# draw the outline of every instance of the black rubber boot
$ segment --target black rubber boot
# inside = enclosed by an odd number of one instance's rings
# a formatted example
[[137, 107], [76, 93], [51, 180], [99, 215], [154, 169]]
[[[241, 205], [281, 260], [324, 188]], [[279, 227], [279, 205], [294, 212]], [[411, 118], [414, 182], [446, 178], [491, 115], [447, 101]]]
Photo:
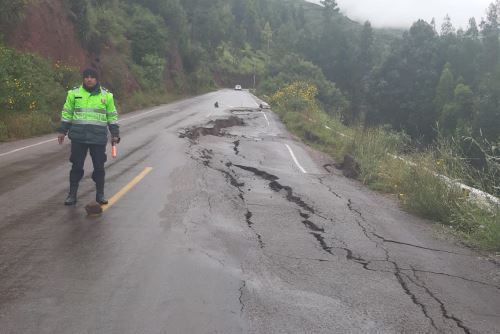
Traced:
[[108, 200], [107, 200], [102, 192], [97, 192], [96, 195], [96, 202], [102, 205], [107, 204], [108, 204]]
[[78, 185], [70, 185], [70, 190], [68, 195], [64, 203], [64, 205], [75, 205], [77, 201], [77, 197]]

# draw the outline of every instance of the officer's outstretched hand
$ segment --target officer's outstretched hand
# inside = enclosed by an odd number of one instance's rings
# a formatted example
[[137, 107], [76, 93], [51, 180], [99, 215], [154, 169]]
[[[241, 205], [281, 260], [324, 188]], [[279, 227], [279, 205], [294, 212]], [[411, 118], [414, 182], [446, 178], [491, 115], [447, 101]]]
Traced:
[[63, 143], [65, 136], [64, 134], [60, 133], [57, 138], [58, 139], [58, 143], [61, 144]]
[[121, 138], [119, 137], [112, 137], [111, 142], [113, 144], [119, 144], [121, 140]]

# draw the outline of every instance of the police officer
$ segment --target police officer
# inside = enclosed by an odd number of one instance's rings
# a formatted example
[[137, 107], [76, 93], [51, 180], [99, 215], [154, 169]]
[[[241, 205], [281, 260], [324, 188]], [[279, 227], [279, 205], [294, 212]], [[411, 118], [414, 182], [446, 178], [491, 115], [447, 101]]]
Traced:
[[104, 165], [107, 159], [106, 153], [107, 133], [109, 128], [112, 143], [119, 143], [120, 141], [117, 110], [114, 103], [113, 94], [100, 86], [97, 70], [89, 67], [83, 71], [83, 84], [69, 91], [61, 115], [61, 126], [58, 131], [58, 140], [61, 145], [67, 133], [71, 143], [71, 150], [70, 161], [72, 165], [70, 173], [70, 189], [64, 205], [74, 205], [77, 200], [77, 192], [79, 183], [84, 173], [84, 161], [89, 150], [94, 167], [92, 178], [96, 185], [96, 202], [100, 204], [107, 204], [108, 202], [104, 195], [105, 172]]

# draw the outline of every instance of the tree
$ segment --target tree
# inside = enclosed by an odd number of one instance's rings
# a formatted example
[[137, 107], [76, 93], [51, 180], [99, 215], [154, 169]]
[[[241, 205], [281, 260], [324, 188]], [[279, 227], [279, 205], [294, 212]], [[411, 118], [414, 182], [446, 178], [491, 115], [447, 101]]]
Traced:
[[456, 87], [453, 93], [453, 99], [443, 106], [440, 113], [439, 124], [443, 134], [448, 135], [452, 135], [456, 133], [462, 133], [467, 132], [467, 130], [470, 126], [472, 118], [473, 108], [473, 91], [466, 85], [460, 82]]
[[434, 105], [438, 114], [441, 114], [444, 106], [447, 104], [452, 102], [454, 96], [454, 92], [455, 84], [454, 77], [452, 72], [450, 63], [446, 63], [440, 77], [436, 90], [434, 101]]
[[337, 4], [336, 0], [321, 0], [320, 2], [323, 6], [323, 14], [325, 21], [329, 22], [335, 14], [339, 12], [338, 4]]
[[7, 25], [15, 23], [21, 19], [25, 6], [28, 4], [29, 0], [0, 0], [0, 9], [1, 7], [0, 16], [0, 27], [5, 28]]
[[396, 129], [404, 129], [414, 137], [424, 137], [428, 142], [434, 137], [433, 127], [437, 118], [433, 102], [436, 88], [439, 78], [435, 73], [439, 71], [440, 61], [437, 36], [432, 26], [420, 19], [412, 25], [409, 32], [404, 34], [402, 40], [394, 43], [391, 52], [380, 67], [374, 73], [372, 81], [371, 79], [369, 101], [373, 105], [367, 116], [368, 124], [389, 123]]
[[500, 7], [500, 0], [497, 0], [496, 3], [492, 3], [488, 8], [486, 21], [481, 22], [481, 34], [484, 49], [481, 64], [483, 73], [489, 72], [499, 64], [500, 50], [500, 23], [499, 19]]
[[266, 43], [267, 47], [267, 52], [269, 53], [270, 44], [271, 42], [273, 33], [270, 26], [269, 22], [266, 22], [266, 23], [262, 32], [262, 41], [263, 39]]
[[479, 89], [478, 100], [474, 117], [474, 128], [476, 136], [482, 136], [488, 140], [493, 141], [497, 141], [500, 136], [500, 71], [496, 71], [495, 73], [489, 73], [483, 77]]
[[128, 32], [131, 43], [132, 55], [133, 60], [138, 64], [141, 64], [145, 55], [155, 55], [159, 57], [164, 57], [166, 52], [168, 33], [162, 19], [152, 14], [149, 10], [139, 6], [135, 6], [132, 19], [132, 23]]
[[477, 40], [479, 36], [479, 32], [476, 21], [474, 17], [473, 17], [469, 19], [469, 22], [468, 27], [465, 33], [465, 37], [469, 38], [470, 39]]
[[449, 16], [450, 15], [446, 15], [442, 24], [441, 29], [441, 36], [454, 36], [456, 32], [454, 27]]

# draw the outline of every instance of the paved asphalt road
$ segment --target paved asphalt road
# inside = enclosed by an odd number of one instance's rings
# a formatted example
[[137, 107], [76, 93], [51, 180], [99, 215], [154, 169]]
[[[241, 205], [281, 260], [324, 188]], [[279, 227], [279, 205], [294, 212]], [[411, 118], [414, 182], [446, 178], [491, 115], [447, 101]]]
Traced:
[[401, 211], [393, 199], [370, 191], [325, 165], [332, 162], [292, 138], [270, 110], [258, 111], [256, 98], [245, 91], [222, 90], [198, 97], [123, 116], [119, 156], [107, 162], [107, 195], [115, 201], [100, 217], [86, 217], [84, 207], [94, 196], [89, 157], [77, 204], [74, 208], [62, 205], [67, 192], [69, 143], [58, 145], [54, 135], [0, 145], [0, 333], [187, 333], [500, 333], [500, 266], [491, 260], [436, 236], [430, 224]]

